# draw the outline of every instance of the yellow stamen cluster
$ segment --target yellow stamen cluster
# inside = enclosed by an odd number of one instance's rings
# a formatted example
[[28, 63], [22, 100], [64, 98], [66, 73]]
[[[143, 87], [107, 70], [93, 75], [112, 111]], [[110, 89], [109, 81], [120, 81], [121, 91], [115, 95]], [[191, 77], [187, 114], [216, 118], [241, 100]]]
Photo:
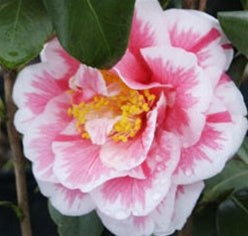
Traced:
[[91, 119], [98, 118], [105, 116], [112, 118], [119, 117], [118, 121], [115, 123], [110, 135], [114, 141], [119, 142], [117, 141], [127, 142], [129, 138], [133, 138], [142, 127], [142, 114], [149, 111], [156, 98], [154, 94], [151, 94], [148, 90], [140, 91], [129, 89], [125, 84], [121, 82], [117, 75], [113, 75], [107, 71], [102, 71], [102, 74], [107, 84], [107, 85], [114, 82], [119, 82], [121, 87], [121, 92], [117, 95], [108, 97], [104, 96], [95, 96], [93, 99], [86, 103], [82, 101], [79, 105], [73, 104], [68, 110], [68, 115], [74, 117], [76, 120], [76, 125], [78, 130], [81, 134], [82, 138], [86, 139], [90, 138], [89, 134], [85, 131], [84, 126], [86, 121]]

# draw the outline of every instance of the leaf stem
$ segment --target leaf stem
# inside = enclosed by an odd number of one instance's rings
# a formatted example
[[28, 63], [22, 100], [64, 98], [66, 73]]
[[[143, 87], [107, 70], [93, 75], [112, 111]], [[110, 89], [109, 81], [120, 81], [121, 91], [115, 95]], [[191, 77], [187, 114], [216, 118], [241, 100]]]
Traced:
[[23, 213], [23, 218], [20, 223], [21, 225], [21, 230], [22, 236], [32, 236], [30, 219], [28, 201], [27, 187], [26, 183], [25, 168], [25, 159], [23, 155], [21, 146], [19, 136], [14, 126], [13, 122], [14, 116], [16, 109], [15, 105], [12, 99], [12, 95], [13, 87], [16, 77], [17, 73], [15, 70], [10, 71], [8, 70], [3, 70], [4, 83], [5, 99], [7, 114], [7, 129], [8, 137], [11, 149], [13, 153], [13, 161], [16, 181], [16, 185], [17, 197], [18, 205]]

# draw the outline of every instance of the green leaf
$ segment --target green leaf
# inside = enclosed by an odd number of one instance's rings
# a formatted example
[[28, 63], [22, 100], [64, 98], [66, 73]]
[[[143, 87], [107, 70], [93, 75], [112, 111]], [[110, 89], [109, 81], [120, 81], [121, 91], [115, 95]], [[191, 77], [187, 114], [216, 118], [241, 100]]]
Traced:
[[170, 2], [170, 0], [159, 0], [160, 4], [163, 9], [166, 9]]
[[240, 86], [243, 80], [245, 68], [247, 64], [248, 61], [246, 57], [241, 54], [240, 54], [236, 56], [232, 62], [232, 63], [227, 73], [236, 84], [238, 86]]
[[228, 163], [227, 164], [225, 168], [221, 173], [210, 179], [205, 182], [206, 186], [203, 195], [202, 202], [214, 201], [222, 195], [226, 193], [226, 192], [235, 191], [239, 190], [243, 188], [248, 187], [248, 165], [243, 162], [242, 161], [233, 159]]
[[221, 203], [218, 208], [217, 215], [217, 223], [218, 235], [221, 236], [239, 236], [248, 235], [248, 192], [246, 191], [240, 191], [229, 199]]
[[246, 139], [244, 140], [242, 145], [237, 154], [241, 160], [243, 160], [248, 166], [248, 138], [244, 138]]
[[45, 41], [52, 32], [52, 26], [46, 12], [41, 0], [0, 0], [0, 63], [6, 68], [13, 69], [19, 66], [28, 62], [32, 59], [37, 56], [41, 49]]
[[243, 6], [244, 9], [247, 10], [248, 10], [248, 0], [241, 0], [241, 2]]
[[94, 67], [103, 68], [107, 68], [112, 66], [121, 58], [125, 51], [127, 46], [132, 19], [135, 0], [129, 0], [120, 1], [114, 0], [61, 0], [44, 0], [45, 4], [52, 19], [60, 42], [69, 53], [83, 63]]
[[100, 236], [104, 228], [95, 211], [92, 212], [86, 215], [84, 215], [79, 217], [75, 217], [65, 216], [59, 213], [56, 209], [52, 207], [50, 203], [49, 202], [48, 208], [49, 206], [49, 212], [53, 220], [57, 225], [58, 229], [58, 232], [60, 236], [74, 236], [89, 235]]
[[192, 232], [191, 236], [216, 236], [216, 224], [215, 220], [216, 210], [216, 205], [214, 204], [209, 204], [205, 207], [203, 207], [194, 213], [196, 214], [193, 215], [192, 226]]
[[23, 213], [19, 207], [11, 202], [7, 201], [0, 201], [0, 206], [6, 207], [12, 209], [10, 210], [14, 210], [13, 211], [20, 221], [22, 220], [24, 216]]
[[229, 39], [236, 48], [242, 53], [248, 57], [248, 28], [248, 12], [246, 11], [234, 11], [232, 12], [222, 12], [218, 13], [218, 18], [220, 22], [222, 28]]

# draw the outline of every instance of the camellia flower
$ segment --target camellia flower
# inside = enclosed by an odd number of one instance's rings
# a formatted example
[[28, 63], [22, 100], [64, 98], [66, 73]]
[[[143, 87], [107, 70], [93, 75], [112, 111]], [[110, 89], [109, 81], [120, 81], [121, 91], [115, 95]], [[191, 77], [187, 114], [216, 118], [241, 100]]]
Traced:
[[167, 235], [183, 227], [195, 204], [203, 188], [203, 180], [216, 174], [222, 170], [227, 160], [232, 157], [240, 145], [247, 129], [246, 110], [241, 94], [225, 73], [232, 59], [233, 50], [223, 34], [217, 21], [204, 13], [190, 10], [171, 10], [163, 11], [156, 0], [137, 0], [128, 49], [122, 59], [111, 70], [100, 70], [81, 64], [66, 53], [56, 39], [46, 44], [41, 54], [41, 63], [27, 67], [19, 75], [14, 88], [14, 99], [19, 109], [16, 115], [15, 124], [17, 128], [24, 136], [24, 150], [26, 157], [32, 161], [34, 174], [43, 194], [50, 198], [51, 204], [62, 213], [66, 215], [83, 215], [95, 209], [106, 227], [117, 235], [148, 235], [152, 234]]

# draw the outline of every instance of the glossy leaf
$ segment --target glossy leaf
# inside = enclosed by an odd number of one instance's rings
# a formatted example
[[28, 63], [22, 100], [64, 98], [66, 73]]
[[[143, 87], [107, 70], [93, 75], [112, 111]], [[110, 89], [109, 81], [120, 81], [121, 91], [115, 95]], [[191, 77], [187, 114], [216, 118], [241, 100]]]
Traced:
[[204, 191], [202, 200], [203, 202], [214, 201], [223, 194], [227, 192], [233, 191], [237, 191], [243, 188], [248, 187], [248, 165], [243, 162], [239, 160], [234, 159], [229, 162], [221, 173], [210, 179], [205, 182], [206, 186]]
[[218, 208], [217, 215], [217, 224], [218, 236], [243, 236], [248, 235], [248, 192], [246, 191], [240, 191], [240, 192], [236, 194], [229, 199], [220, 204]]
[[85, 215], [78, 217], [65, 216], [61, 214], [49, 204], [49, 212], [53, 220], [57, 225], [58, 229], [58, 232], [60, 236], [74, 236], [89, 235], [100, 236], [103, 230], [103, 226], [97, 215], [94, 211], [86, 215]]
[[236, 84], [238, 86], [240, 86], [242, 82], [245, 68], [247, 64], [248, 61], [246, 57], [241, 54], [237, 56], [236, 56], [232, 62], [232, 63], [227, 73]]
[[52, 26], [46, 12], [41, 0], [0, 0], [0, 63], [5, 67], [11, 69], [16, 68], [19, 66], [28, 62], [35, 57], [36, 57], [42, 48], [45, 41], [50, 35], [52, 31]]
[[208, 204], [207, 206], [203, 207], [195, 212], [192, 219], [192, 232], [191, 236], [216, 236], [217, 231], [216, 230], [216, 224], [215, 220], [216, 210], [217, 209], [215, 204]]
[[135, 1], [131, 0], [120, 1], [114, 0], [72, 0], [44, 0], [45, 4], [52, 19], [60, 42], [69, 53], [83, 63], [94, 67], [103, 68], [111, 67], [113, 65], [121, 58], [125, 51], [127, 46]]
[[218, 13], [218, 18], [223, 29], [225, 33], [234, 46], [242, 53], [248, 57], [248, 28], [248, 12], [246, 11], [236, 11], [232, 12], [222, 12]]

